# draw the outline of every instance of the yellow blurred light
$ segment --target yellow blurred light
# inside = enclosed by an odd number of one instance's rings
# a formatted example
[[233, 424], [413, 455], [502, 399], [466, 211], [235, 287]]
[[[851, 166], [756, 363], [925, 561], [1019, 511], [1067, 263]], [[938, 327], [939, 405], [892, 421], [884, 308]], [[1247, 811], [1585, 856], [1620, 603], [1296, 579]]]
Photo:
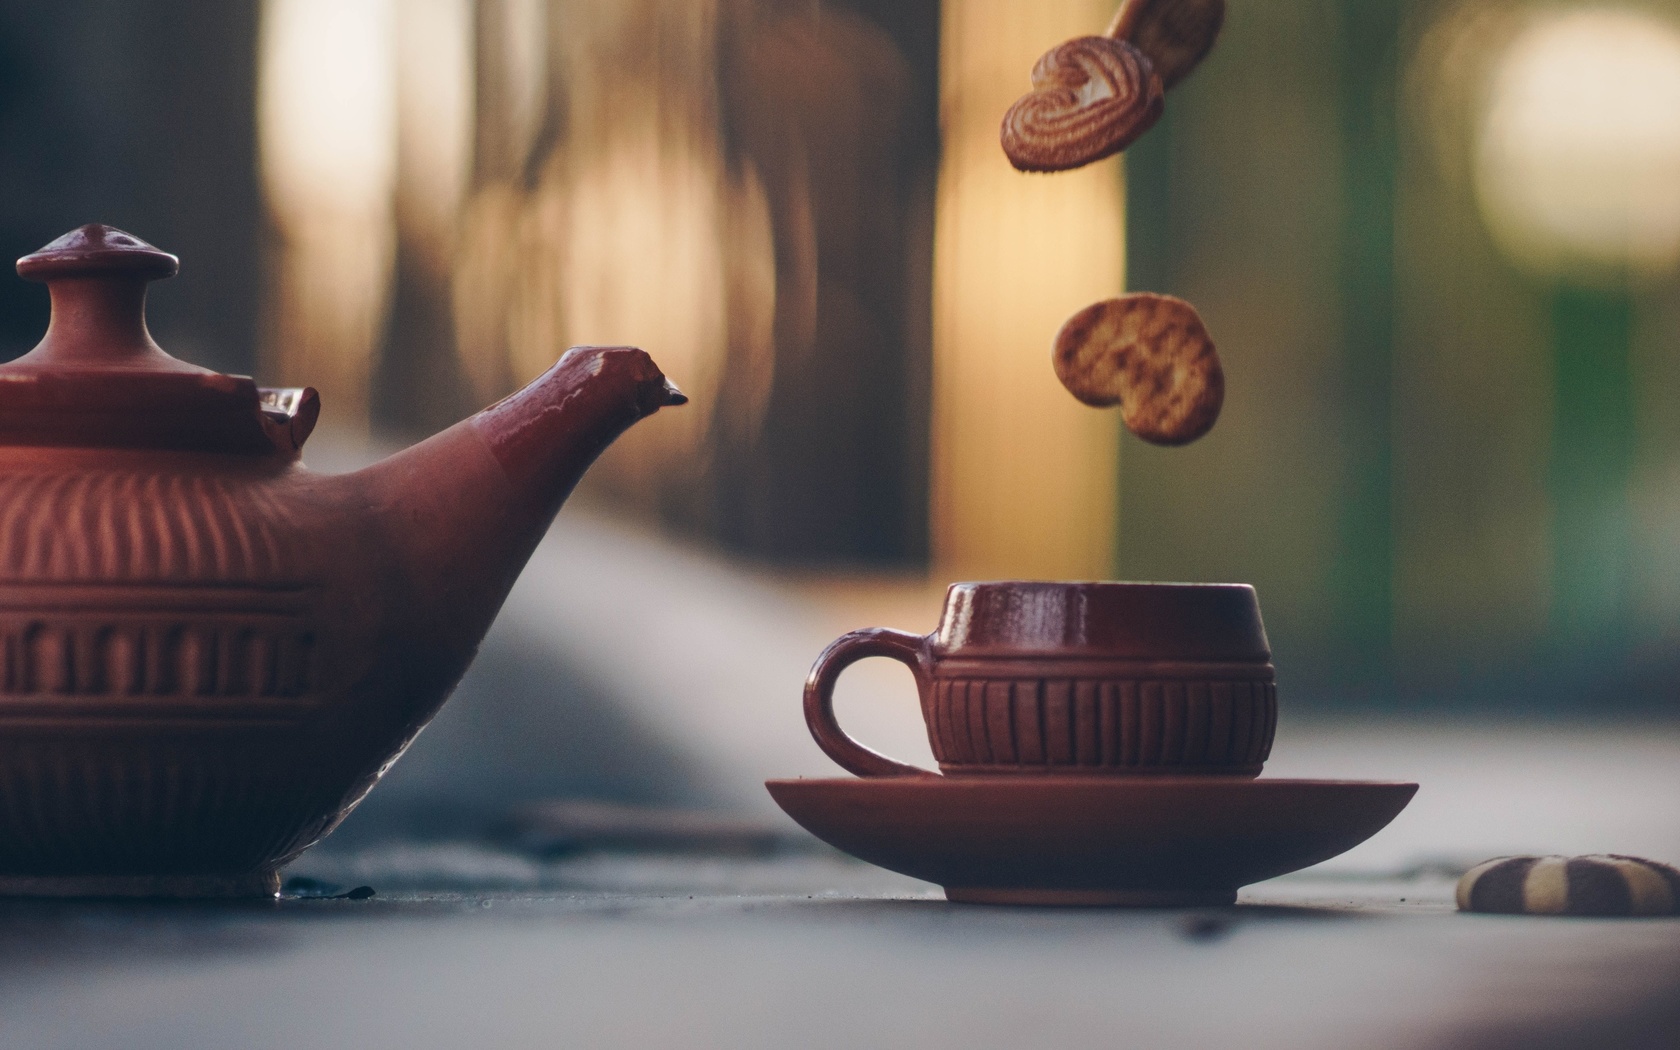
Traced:
[[319, 389], [334, 424], [357, 430], [365, 425], [370, 371], [382, 320], [394, 242], [392, 199], [397, 164], [396, 49], [392, 0], [264, 0], [259, 44], [258, 109], [262, 177], [279, 238], [273, 258], [271, 323], [265, 328], [266, 374], [285, 383], [306, 383]]
[[403, 0], [396, 21], [396, 205], [399, 223], [415, 250], [440, 272], [448, 272], [454, 252], [458, 215], [470, 175], [473, 122], [473, 37], [471, 0]]
[[1656, 276], [1680, 264], [1680, 32], [1670, 22], [1632, 10], [1601, 8], [1540, 15], [1515, 36], [1494, 64], [1477, 128], [1474, 162], [1476, 190], [1486, 222], [1499, 245], [1519, 266], [1546, 274]]
[[964, 0], [942, 8], [941, 100], [944, 132], [935, 237], [932, 532], [939, 573], [958, 578], [1104, 578], [1113, 574], [1118, 523], [1119, 414], [1087, 408], [1066, 392], [1055, 377], [1050, 358], [1051, 343], [1067, 315], [1124, 289], [1124, 196], [1116, 160], [1054, 175], [1025, 175], [1011, 168], [998, 143], [999, 120], [1016, 97], [1030, 88], [1029, 72], [1042, 51], [1071, 36], [1099, 32], [1113, 10], [1104, 0]]
[[396, 84], [392, 0], [267, 0], [263, 7], [259, 84], [259, 128], [264, 180], [283, 217], [312, 208], [363, 213], [387, 209], [396, 166]]

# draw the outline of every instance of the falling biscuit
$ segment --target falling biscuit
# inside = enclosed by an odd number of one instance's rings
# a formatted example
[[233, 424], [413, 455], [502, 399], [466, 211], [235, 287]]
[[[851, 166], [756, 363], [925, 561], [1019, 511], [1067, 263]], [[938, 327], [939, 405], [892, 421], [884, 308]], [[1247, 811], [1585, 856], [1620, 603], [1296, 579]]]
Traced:
[[1466, 872], [1457, 883], [1456, 901], [1460, 910], [1485, 913], [1593, 916], [1646, 916], [1675, 914], [1680, 903], [1680, 870], [1658, 862], [1620, 855], [1593, 855], [1578, 857], [1546, 856], [1514, 856], [1490, 860]]
[[1195, 309], [1181, 298], [1150, 293], [1137, 293], [1093, 304], [1070, 317], [1056, 337], [1053, 352], [1054, 370], [1065, 387], [1080, 401], [1098, 408], [1120, 404], [1124, 425], [1141, 439], [1160, 445], [1182, 445], [1201, 437], [1216, 423], [1223, 401], [1224, 375], [1214, 345]]
[[1225, 15], [1225, 0], [1124, 0], [1105, 35], [1131, 43], [1148, 57], [1165, 88], [1170, 89], [1187, 76], [1209, 53], [1217, 40]]
[[1031, 72], [1033, 91], [1017, 100], [1004, 115], [999, 140], [1011, 163], [1019, 170], [1045, 172], [1076, 168], [1121, 151], [1157, 121], [1163, 108], [1163, 89], [1147, 58], [1131, 44], [1103, 37], [1083, 37], [1064, 42], [1042, 55]]

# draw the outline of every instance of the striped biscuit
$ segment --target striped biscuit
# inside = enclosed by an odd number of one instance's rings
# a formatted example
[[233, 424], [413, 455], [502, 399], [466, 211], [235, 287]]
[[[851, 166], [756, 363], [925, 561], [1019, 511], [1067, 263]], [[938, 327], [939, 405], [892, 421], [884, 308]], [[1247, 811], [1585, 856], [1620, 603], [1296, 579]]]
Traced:
[[1680, 913], [1680, 871], [1659, 862], [1619, 855], [1590, 855], [1581, 857], [1525, 856], [1494, 858], [1463, 874], [1456, 887], [1459, 910], [1482, 913], [1593, 916], [1648, 916]]
[[1164, 103], [1163, 87], [1145, 55], [1128, 43], [1101, 37], [1082, 37], [1066, 41], [1043, 54], [1030, 73], [1033, 90], [1016, 101], [1005, 114], [1000, 130], [1001, 145], [1012, 165], [1021, 171], [1046, 172], [1074, 169], [1123, 151], [1160, 118]]

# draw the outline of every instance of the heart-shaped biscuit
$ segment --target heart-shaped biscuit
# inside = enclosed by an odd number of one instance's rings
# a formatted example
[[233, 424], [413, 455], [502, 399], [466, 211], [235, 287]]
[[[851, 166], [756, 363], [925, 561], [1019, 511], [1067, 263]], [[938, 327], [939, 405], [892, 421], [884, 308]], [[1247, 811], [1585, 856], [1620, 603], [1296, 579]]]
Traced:
[[1160, 445], [1181, 445], [1199, 438], [1214, 425], [1223, 403], [1224, 375], [1215, 347], [1194, 307], [1180, 298], [1152, 293], [1136, 293], [1094, 304], [1071, 316], [1058, 333], [1053, 350], [1054, 370], [1064, 386], [1082, 402], [1099, 408], [1120, 404], [1124, 425], [1141, 439]]
[[1164, 87], [1170, 89], [1191, 72], [1212, 49], [1221, 30], [1225, 14], [1225, 0], [1124, 0], [1105, 35], [1132, 43], [1150, 60]]
[[1121, 151], [1156, 122], [1162, 112], [1164, 88], [1144, 54], [1129, 43], [1104, 37], [1081, 37], [1062, 43], [1042, 55], [1031, 72], [1032, 92], [1015, 101], [1003, 118], [1000, 137], [1004, 151], [1015, 168], [1026, 171], [1056, 171], [1079, 167]]

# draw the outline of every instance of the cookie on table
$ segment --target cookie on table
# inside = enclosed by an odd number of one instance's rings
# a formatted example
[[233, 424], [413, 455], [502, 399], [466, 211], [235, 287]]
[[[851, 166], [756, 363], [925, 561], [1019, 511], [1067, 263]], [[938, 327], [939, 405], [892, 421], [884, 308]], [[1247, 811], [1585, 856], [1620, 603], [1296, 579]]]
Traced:
[[1647, 916], [1680, 914], [1680, 871], [1660, 862], [1620, 855], [1589, 855], [1577, 857], [1549, 856], [1518, 856], [1490, 859], [1462, 875], [1457, 886], [1457, 905], [1463, 912], [1587, 916]]

